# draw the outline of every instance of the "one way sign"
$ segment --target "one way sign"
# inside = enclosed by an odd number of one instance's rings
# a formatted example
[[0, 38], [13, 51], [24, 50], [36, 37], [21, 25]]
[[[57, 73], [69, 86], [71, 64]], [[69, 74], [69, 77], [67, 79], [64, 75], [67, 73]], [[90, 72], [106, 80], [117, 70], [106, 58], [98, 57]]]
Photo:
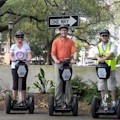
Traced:
[[51, 28], [56, 28], [60, 26], [61, 24], [65, 24], [69, 26], [70, 27], [75, 27], [76, 25], [76, 28], [79, 24], [79, 18], [80, 17], [76, 16], [72, 15], [74, 16], [49, 16], [48, 19], [48, 27]]

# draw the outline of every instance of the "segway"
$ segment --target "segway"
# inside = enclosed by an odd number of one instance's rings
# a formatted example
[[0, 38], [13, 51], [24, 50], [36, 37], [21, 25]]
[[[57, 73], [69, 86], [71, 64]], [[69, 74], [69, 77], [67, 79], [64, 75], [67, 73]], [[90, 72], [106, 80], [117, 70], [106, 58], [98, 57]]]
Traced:
[[72, 76], [72, 68], [70, 64], [70, 60], [64, 60], [66, 61], [62, 62], [62, 65], [60, 69], [59, 70], [60, 77], [63, 83], [62, 96], [62, 106], [60, 107], [58, 107], [56, 101], [55, 102], [55, 97], [53, 96], [49, 96], [48, 107], [48, 113], [51, 117], [52, 116], [54, 112], [62, 112], [60, 113], [69, 112], [73, 112], [71, 113], [75, 116], [77, 116], [78, 112], [78, 99], [77, 95], [73, 95], [71, 98], [71, 104], [68, 108], [66, 105], [65, 100], [65, 94], [66, 82], [70, 80]]
[[111, 68], [111, 67], [106, 64], [108, 63], [103, 62], [105, 63], [100, 63], [96, 66], [96, 70], [98, 78], [100, 79], [104, 79], [105, 81], [105, 89], [104, 93], [105, 91], [103, 102], [104, 100], [104, 104], [102, 104], [101, 100], [98, 96], [94, 96], [94, 97], [91, 104], [91, 113], [93, 118], [98, 118], [100, 114], [101, 115], [117, 115], [118, 118], [120, 118], [120, 97], [117, 101], [116, 107], [113, 108], [110, 103], [108, 91], [107, 80], [110, 76]]
[[9, 114], [11, 110], [20, 111], [29, 110], [29, 114], [30, 113], [32, 114], [34, 111], [34, 96], [31, 94], [28, 95], [25, 101], [26, 101], [25, 104], [21, 104], [20, 101], [20, 93], [19, 91], [23, 90], [22, 89], [22, 82], [23, 78], [27, 73], [27, 69], [28, 69], [27, 67], [26, 60], [15, 60], [17, 61], [17, 65], [16, 65], [15, 69], [17, 72], [18, 76], [18, 101], [14, 106], [13, 102], [12, 97], [9, 93], [6, 94], [5, 99], [5, 111], [8, 115]]

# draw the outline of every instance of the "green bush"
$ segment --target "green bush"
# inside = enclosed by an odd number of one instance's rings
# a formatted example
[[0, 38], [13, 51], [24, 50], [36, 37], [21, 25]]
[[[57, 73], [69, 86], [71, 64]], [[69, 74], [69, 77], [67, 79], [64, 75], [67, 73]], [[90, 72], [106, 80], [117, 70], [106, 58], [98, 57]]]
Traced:
[[49, 93], [49, 91], [53, 86], [54, 88], [54, 84], [52, 80], [47, 80], [45, 77], [45, 73], [43, 69], [41, 67], [40, 69], [40, 73], [38, 73], [38, 80], [33, 83], [34, 88], [37, 89], [35, 88], [39, 89], [40, 93], [46, 94], [44, 93]]
[[94, 81], [89, 80], [89, 83], [91, 84], [87, 85], [87, 89], [86, 92], [84, 96], [82, 96], [82, 99], [88, 103], [89, 104], [91, 104], [92, 100], [94, 96], [99, 96], [100, 98], [100, 95], [98, 91], [97, 84], [97, 82], [92, 82]]
[[[98, 91], [97, 86], [97, 82], [93, 82], [92, 80], [84, 81], [83, 78], [79, 77], [80, 76], [75, 76], [72, 80], [71, 78], [72, 93], [78, 95], [80, 100], [82, 101], [86, 101], [89, 104], [91, 104], [91, 102], [94, 96], [99, 96], [100, 98], [100, 93]], [[40, 93], [49, 93], [54, 95], [55, 91], [55, 86], [53, 81], [51, 80], [46, 80], [45, 75], [45, 74], [44, 70], [40, 68], [40, 73], [38, 73], [38, 77], [39, 79], [33, 83], [34, 88], [37, 89], [35, 88], [39, 89]], [[120, 95], [120, 87], [117, 87], [117, 99]], [[29, 87], [28, 89], [30, 89]]]
[[[73, 94], [77, 94], [79, 96], [80, 100], [84, 100], [85, 101], [89, 103], [87, 104], [90, 104], [92, 100], [95, 95], [99, 95], [99, 93], [97, 89], [97, 83], [94, 82], [90, 80], [88, 81], [84, 81], [83, 80], [81, 77], [75, 76], [76, 77], [71, 80], [72, 88], [72, 92]], [[88, 84], [87, 82], [88, 82], [90, 83]]]
[[81, 80], [84, 80], [80, 77], [76, 76], [72, 79], [71, 78], [72, 91], [72, 93], [78, 95], [79, 96], [83, 96], [83, 93], [84, 95], [86, 90], [87, 84], [86, 83]]
[[49, 93], [53, 95], [55, 94], [55, 86], [54, 86], [49, 89]]

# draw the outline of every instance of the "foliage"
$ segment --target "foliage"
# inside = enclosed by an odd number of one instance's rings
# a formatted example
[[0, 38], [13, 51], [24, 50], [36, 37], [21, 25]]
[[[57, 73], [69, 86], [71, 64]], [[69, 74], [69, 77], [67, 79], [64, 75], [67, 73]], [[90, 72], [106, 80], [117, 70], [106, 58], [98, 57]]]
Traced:
[[[115, 16], [116, 10], [119, 19], [119, 2], [115, 3], [112, 3], [113, 6], [116, 5], [118, 6], [114, 7], [113, 7], [108, 4], [105, 0], [55, 0], [7, 0], [7, 2], [1, 7], [0, 8], [0, 29], [6, 28], [2, 31], [5, 31], [4, 33], [6, 34], [6, 30], [9, 28], [7, 26], [9, 21], [13, 21], [14, 23], [14, 28], [12, 31], [14, 37], [15, 30], [22, 29], [25, 31], [27, 40], [29, 43], [31, 47], [33, 54], [33, 56], [39, 56], [37, 55], [44, 57], [43, 52], [43, 47], [44, 45], [44, 50], [50, 52], [51, 44], [52, 41], [55, 35], [55, 31], [53, 34], [54, 29], [48, 29], [47, 20], [48, 16], [52, 15], [53, 16], [58, 16], [63, 15], [63, 13], [67, 15], [78, 15], [80, 18], [80, 25], [75, 30], [73, 34], [78, 36], [83, 39], [90, 43], [91, 43], [91, 41], [95, 40], [95, 37], [99, 30], [105, 27], [111, 22], [113, 22], [113, 18], [115, 18], [115, 21], [117, 16]], [[38, 46], [37, 46], [39, 50], [37, 53], [35, 49], [34, 50], [35, 44], [40, 45]], [[19, 21], [15, 22], [19, 17], [24, 17], [19, 20]], [[119, 20], [118, 18], [117, 20], [117, 24], [119, 24]], [[110, 8], [115, 8], [113, 9], [112, 9], [112, 13]], [[7, 38], [3, 38], [4, 41]], [[1, 0], [0, 2], [3, 1], [5, 0]]]
[[[50, 34], [46, 33], [47, 28], [47, 17], [51, 15], [54, 16], [58, 15], [62, 15], [64, 11], [64, 13], [69, 15], [70, 14], [75, 14], [80, 16], [81, 17], [87, 18], [88, 21], [85, 21], [83, 24], [81, 19], [79, 28], [80, 30], [79, 36], [84, 35], [84, 37], [94, 36], [93, 33], [95, 34], [92, 30], [96, 31], [96, 25], [101, 23], [100, 22], [102, 21], [102, 23], [107, 20], [107, 22], [112, 19], [111, 16], [110, 11], [106, 3], [106, 6], [104, 6], [105, 1], [102, 1], [101, 5], [100, 2], [102, 0], [95, 1], [97, 0], [90, 0], [92, 1], [86, 0], [74, 0], [76, 1], [70, 0], [47, 0], [34, 0], [36, 1], [30, 0], [22, 0], [18, 1], [12, 0], [8, 0], [1, 9], [1, 13], [5, 12], [7, 9], [11, 9], [15, 14], [12, 14], [8, 13], [1, 17], [2, 24], [6, 24], [10, 21], [14, 21], [18, 16], [20, 16], [24, 15], [28, 17], [25, 17], [14, 26], [14, 29], [22, 28], [33, 37], [40, 37], [39, 32], [41, 35], [44, 31], [46, 34], [44, 35], [47, 35], [43, 37], [51, 36]], [[30, 16], [36, 17], [37, 15], [38, 20], [35, 19]], [[46, 20], [42, 22], [39, 21], [42, 20]], [[38, 29], [37, 25], [38, 25], [40, 29]], [[92, 26], [95, 25], [95, 27]], [[43, 40], [42, 40], [43, 42], [45, 41]]]
[[[75, 76], [72, 80], [71, 78], [72, 94], [74, 94], [78, 95], [81, 101], [85, 101], [89, 104], [91, 104], [91, 102], [94, 96], [99, 96], [100, 98], [100, 93], [98, 91], [97, 86], [97, 82], [93, 82], [92, 80], [84, 81], [83, 78], [79, 77], [80, 76]], [[39, 89], [40, 93], [49, 93], [54, 95], [55, 91], [55, 89], [54, 82], [49, 80], [46, 80], [45, 75], [45, 74], [44, 70], [40, 68], [40, 73], [38, 75], [39, 80], [34, 82], [33, 84], [35, 88]], [[119, 97], [120, 95], [120, 88], [118, 85], [117, 90], [117, 97]], [[30, 88], [31, 87], [27, 88], [30, 89]]]
[[[100, 94], [97, 88], [97, 82], [94, 82], [90, 80], [86, 81], [88, 82], [84, 81], [83, 80], [81, 77], [75, 76], [77, 77], [74, 77], [71, 81], [72, 86], [72, 90], [73, 94], [77, 94], [79, 96], [80, 100], [86, 101], [88, 104], [91, 104], [91, 102], [93, 98], [95, 95], [100, 97]], [[120, 95], [120, 86], [119, 83], [116, 90], [117, 96], [118, 99]], [[111, 96], [110, 99], [111, 101]]]
[[100, 95], [97, 88], [97, 82], [92, 82], [94, 81], [89, 80], [90, 84], [89, 83], [86, 91], [86, 94], [84, 95], [82, 99], [84, 100], [89, 104], [91, 104], [91, 102], [94, 96], [99, 96], [100, 98]]
[[48, 93], [50, 89], [50, 88], [54, 87], [54, 84], [52, 80], [46, 80], [45, 75], [45, 73], [43, 69], [41, 67], [40, 69], [40, 73], [38, 73], [38, 80], [33, 83], [35, 90], [36, 88], [39, 89], [40, 93]]
[[86, 90], [87, 84], [84, 82], [83, 82], [81, 77], [76, 76], [71, 80], [72, 90], [73, 94], [77, 94], [77, 95], [81, 96], [86, 92], [83, 90]]
[[120, 54], [119, 54], [116, 59], [116, 64], [118, 64], [120, 60]]
[[97, 83], [94, 83], [94, 82], [90, 80], [87, 82], [88, 81], [83, 81], [83, 79], [81, 77], [77, 76], [75, 76], [71, 81], [72, 86], [72, 90], [73, 94], [77, 94], [80, 98], [80, 100], [84, 100], [85, 101], [89, 103], [87, 104], [90, 104], [92, 100], [93, 96], [98, 95], [99, 95], [97, 89]]
[[80, 55], [81, 54], [79, 54], [82, 46], [80, 41], [77, 40], [76, 42], [75, 40], [75, 44], [78, 52], [77, 53], [77, 61], [79, 59]]
[[49, 93], [53, 95], [55, 95], [55, 86], [53, 86], [49, 89]]

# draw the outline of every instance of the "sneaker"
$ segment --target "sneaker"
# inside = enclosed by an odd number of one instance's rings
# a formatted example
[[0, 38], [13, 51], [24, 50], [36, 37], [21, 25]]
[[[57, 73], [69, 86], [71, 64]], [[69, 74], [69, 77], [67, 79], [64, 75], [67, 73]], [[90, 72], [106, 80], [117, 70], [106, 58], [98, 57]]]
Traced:
[[26, 106], [26, 101], [24, 100], [23, 102], [22, 100], [23, 106]]
[[63, 102], [59, 102], [61, 103], [57, 103], [56, 106], [56, 107], [65, 109], [66, 108], [66, 104]]
[[19, 106], [26, 106], [26, 101], [25, 100], [21, 102], [20, 101]]
[[103, 101], [101, 105], [101, 108], [106, 111], [108, 110], [108, 103]]
[[114, 108], [116, 107], [116, 101], [112, 101], [112, 103], [111, 107]]
[[63, 109], [67, 108], [67, 104], [66, 106], [65, 102], [62, 106]]
[[15, 106], [17, 105], [17, 100], [13, 100], [13, 101], [12, 105]]
[[102, 107], [106, 106], [106, 102], [102, 101], [101, 106]]
[[62, 107], [63, 103], [62, 105], [62, 102], [58, 103], [56, 103], [56, 107]]

